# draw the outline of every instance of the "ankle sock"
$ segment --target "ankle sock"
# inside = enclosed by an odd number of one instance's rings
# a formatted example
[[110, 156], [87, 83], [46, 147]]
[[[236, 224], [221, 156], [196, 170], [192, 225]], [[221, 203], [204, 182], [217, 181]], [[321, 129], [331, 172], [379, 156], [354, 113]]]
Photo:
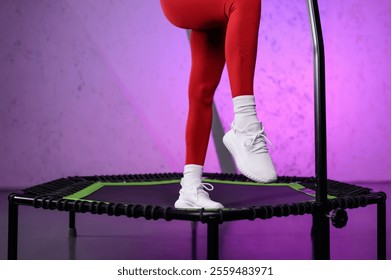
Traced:
[[235, 126], [240, 130], [242, 130], [246, 128], [248, 124], [256, 122], [260, 122], [259, 121], [257, 117], [256, 110], [255, 99], [253, 95], [241, 95], [234, 98], [233, 97], [234, 113], [235, 113], [234, 120]]
[[203, 172], [203, 166], [194, 164], [187, 164], [186, 166], [185, 164], [184, 171], [183, 182], [185, 186], [195, 181], [195, 180], [199, 180], [200, 183]]

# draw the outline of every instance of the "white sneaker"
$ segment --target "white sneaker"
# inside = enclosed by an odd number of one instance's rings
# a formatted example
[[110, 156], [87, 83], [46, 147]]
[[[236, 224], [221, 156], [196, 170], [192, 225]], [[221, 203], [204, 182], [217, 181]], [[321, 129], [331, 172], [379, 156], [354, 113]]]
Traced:
[[209, 194], [205, 191], [212, 191], [214, 188], [212, 184], [206, 183], [202, 183], [202, 181], [197, 179], [190, 184], [184, 184], [184, 180], [182, 178], [181, 183], [182, 188], [179, 192], [179, 199], [175, 202], [175, 208], [214, 208], [212, 209], [219, 208], [224, 208], [223, 205], [210, 199]]
[[266, 145], [265, 140], [270, 143], [270, 140], [266, 137], [262, 123], [258, 122], [250, 123], [242, 132], [236, 128], [234, 123], [231, 124], [231, 130], [227, 132], [223, 138], [224, 145], [225, 145], [235, 159], [237, 166], [242, 174], [251, 179], [258, 182], [267, 183], [272, 182], [277, 180], [277, 176], [275, 168]]

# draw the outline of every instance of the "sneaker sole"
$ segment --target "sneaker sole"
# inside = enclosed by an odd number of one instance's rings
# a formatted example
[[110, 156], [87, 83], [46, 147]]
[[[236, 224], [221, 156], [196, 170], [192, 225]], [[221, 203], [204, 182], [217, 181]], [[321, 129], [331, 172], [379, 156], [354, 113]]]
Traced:
[[202, 207], [199, 207], [194, 204], [187, 202], [179, 201], [181, 202], [176, 201], [178, 202], [175, 202], [174, 207], [180, 209], [185, 209], [190, 208], [195, 209], [199, 209]]
[[262, 179], [258, 178], [252, 174], [248, 171], [247, 171], [241, 158], [239, 154], [233, 144], [231, 140], [230, 132], [229, 132], [223, 136], [223, 142], [226, 147], [234, 158], [236, 162], [238, 168], [240, 172], [248, 178], [254, 181], [262, 183], [270, 183], [274, 182], [278, 179], [276, 178], [266, 179]]
[[189, 202], [183, 201], [179, 201], [181, 202], [176, 201], [174, 205], [175, 208], [180, 209], [203, 209], [201, 208], [208, 209], [223, 209], [224, 207], [224, 206], [222, 207], [210, 208], [201, 207]]

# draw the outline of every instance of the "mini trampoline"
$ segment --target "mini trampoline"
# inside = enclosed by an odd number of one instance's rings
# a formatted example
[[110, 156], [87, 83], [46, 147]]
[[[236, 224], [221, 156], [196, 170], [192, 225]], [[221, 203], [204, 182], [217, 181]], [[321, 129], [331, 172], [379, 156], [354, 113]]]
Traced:
[[[330, 219], [334, 227], [344, 227], [348, 219], [346, 210], [376, 204], [377, 208], [377, 259], [386, 259], [386, 194], [382, 192], [375, 192], [371, 189], [327, 179], [325, 89], [325, 73], [323, 40], [317, 0], [307, 0], [314, 49], [315, 95], [315, 177], [279, 177], [277, 182], [272, 184], [261, 184], [250, 181], [242, 175], [209, 173], [205, 174], [205, 182], [212, 183], [215, 188], [213, 197], [225, 205], [225, 209], [177, 209], [172, 206], [179, 192], [181, 173], [122, 175], [100, 176], [79, 176], [63, 178], [28, 188], [19, 193], [9, 194], [8, 245], [8, 259], [17, 259], [18, 223], [18, 207], [22, 205], [51, 210], [69, 211], [69, 235], [76, 238], [76, 213], [87, 213], [153, 220], [163, 219], [167, 221], [180, 220], [207, 223], [207, 259], [219, 259], [219, 225], [226, 222], [240, 220], [268, 219], [276, 217], [311, 214], [313, 218], [312, 233], [314, 259], [330, 259]], [[193, 238], [195, 231], [193, 226]]]
[[[75, 213], [89, 213], [101, 215], [124, 216], [131, 218], [143, 218], [147, 220], [183, 220], [207, 223], [207, 253], [208, 259], [217, 259], [219, 250], [219, 225], [225, 222], [241, 220], [269, 219], [275, 217], [286, 217], [292, 215], [298, 215], [311, 214], [315, 217], [317, 213], [333, 211], [331, 218], [332, 224], [337, 227], [343, 227], [347, 221], [347, 215], [345, 209], [364, 207], [370, 204], [378, 204], [378, 259], [385, 259], [385, 194], [381, 192], [374, 192], [369, 189], [344, 183], [328, 180], [328, 196], [327, 203], [323, 205], [316, 202], [315, 198], [316, 182], [315, 178], [279, 177], [278, 183], [268, 184], [253, 183], [241, 175], [231, 174], [205, 174], [205, 181], [214, 185], [214, 198], [223, 202], [226, 208], [222, 209], [176, 209], [172, 206], [177, 197], [180, 186], [179, 184], [182, 174], [178, 173], [152, 174], [73, 177], [63, 178], [25, 189], [22, 194], [10, 194], [9, 199], [10, 204], [9, 221], [9, 244], [8, 259], [17, 259], [17, 241], [18, 205], [23, 205], [52, 210], [66, 211], [70, 212], [69, 235], [76, 238]], [[313, 252], [318, 256], [323, 252]]]

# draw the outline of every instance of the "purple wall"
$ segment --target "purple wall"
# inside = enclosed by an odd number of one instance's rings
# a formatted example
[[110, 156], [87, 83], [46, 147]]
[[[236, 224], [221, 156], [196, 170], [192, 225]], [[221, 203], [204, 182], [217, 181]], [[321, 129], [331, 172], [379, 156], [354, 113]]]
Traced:
[[[0, 60], [1, 64], [0, 87], [0, 188], [22, 187], [65, 176], [82, 175], [182, 171], [184, 158], [184, 130], [187, 111], [187, 82], [190, 63], [186, 32], [170, 25], [164, 17], [157, 0], [136, 1], [16, 0], [1, 0], [0, 5]], [[331, 1], [319, 0], [324, 30], [327, 66], [328, 141], [329, 178], [351, 181], [378, 181], [391, 180], [391, 124], [390, 120], [391, 58], [391, 2], [387, 0], [368, 1], [360, 0]], [[314, 175], [312, 51], [305, 1], [264, 0], [259, 43], [259, 51], [255, 84], [259, 115], [273, 144], [271, 151], [280, 175], [295, 175], [310, 176]], [[226, 130], [233, 116], [226, 72], [214, 99]], [[220, 171], [212, 140], [206, 163], [206, 171]]]

